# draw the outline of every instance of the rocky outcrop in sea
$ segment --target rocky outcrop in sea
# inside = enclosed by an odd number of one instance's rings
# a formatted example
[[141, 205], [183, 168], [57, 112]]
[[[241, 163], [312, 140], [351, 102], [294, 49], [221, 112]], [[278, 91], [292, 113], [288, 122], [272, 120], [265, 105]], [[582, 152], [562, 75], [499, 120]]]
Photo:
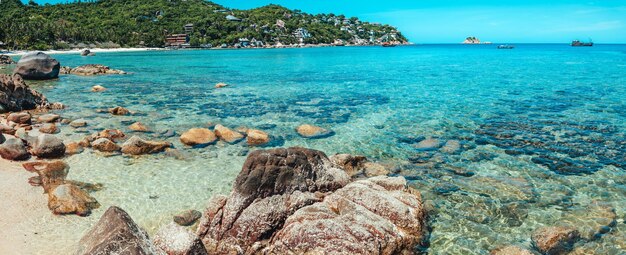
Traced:
[[8, 75], [0, 74], [0, 113], [7, 112], [14, 112], [26, 110], [41, 109], [59, 109], [63, 108], [62, 104], [49, 102], [44, 95], [32, 89], [31, 90], [20, 75]]
[[23, 78], [27, 80], [44, 80], [57, 78], [59, 74], [60, 68], [60, 64], [57, 60], [42, 52], [31, 52], [33, 53], [28, 53], [22, 56], [14, 70], [14, 74], [18, 74]]

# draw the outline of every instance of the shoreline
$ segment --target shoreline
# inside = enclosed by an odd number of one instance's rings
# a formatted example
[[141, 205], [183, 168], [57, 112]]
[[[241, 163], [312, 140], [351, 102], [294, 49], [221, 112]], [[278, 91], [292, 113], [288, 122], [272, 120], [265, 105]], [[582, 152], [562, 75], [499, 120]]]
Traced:
[[[85, 49], [72, 49], [70, 50], [51, 50], [43, 51], [31, 50], [33, 51], [27, 50], [20, 50], [7, 53], [2, 53], [2, 55], [15, 56], [21, 56], [28, 53], [35, 52], [42, 52], [50, 55], [65, 54], [79, 54]], [[93, 48], [88, 50], [94, 53], [103, 53], [126, 52], [150, 51], [164, 50], [168, 50], [164, 48], [115, 48], [107, 49], [97, 48]]]

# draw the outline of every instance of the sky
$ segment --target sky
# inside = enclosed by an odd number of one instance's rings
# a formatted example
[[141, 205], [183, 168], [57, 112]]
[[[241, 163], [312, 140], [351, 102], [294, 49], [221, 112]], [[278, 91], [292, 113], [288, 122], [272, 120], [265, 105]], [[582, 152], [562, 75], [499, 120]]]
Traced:
[[[344, 14], [350, 17], [355, 16], [365, 21], [384, 23], [395, 26], [413, 43], [458, 43], [463, 41], [465, 37], [474, 36], [484, 41], [507, 43], [567, 43], [574, 39], [587, 40], [592, 39], [597, 43], [626, 43], [626, 0], [575, 1], [571, 0], [475, 0], [471, 1], [455, 0], [389, 0], [385, 1], [361, 0], [212, 0], [217, 3], [230, 8], [249, 9], [273, 3], [315, 14], [324, 13]], [[39, 3], [48, 3], [64, 2], [68, 0], [35, 0]]]

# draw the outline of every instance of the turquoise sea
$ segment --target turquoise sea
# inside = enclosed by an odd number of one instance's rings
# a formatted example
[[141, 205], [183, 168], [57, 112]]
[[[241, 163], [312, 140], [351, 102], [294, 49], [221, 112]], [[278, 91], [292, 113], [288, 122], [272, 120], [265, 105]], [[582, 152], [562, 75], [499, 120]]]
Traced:
[[[91, 77], [66, 75], [55, 81], [30, 83], [52, 100], [64, 103], [69, 107], [59, 114], [70, 119], [86, 118], [90, 125], [79, 130], [64, 126], [61, 135], [68, 141], [77, 141], [86, 134], [108, 128], [117, 128], [130, 132], [127, 127], [135, 121], [141, 121], [156, 132], [140, 136], [171, 141], [182, 153], [183, 159], [163, 154], [138, 158], [119, 156], [105, 157], [90, 151], [69, 158], [70, 179], [103, 183], [106, 188], [92, 195], [104, 205], [86, 221], [96, 221], [108, 205], [119, 205], [152, 234], [175, 213], [190, 208], [203, 210], [212, 194], [228, 192], [250, 149], [243, 143], [234, 145], [218, 144], [198, 149], [186, 148], [174, 137], [164, 137], [159, 133], [169, 130], [181, 133], [192, 127], [206, 127], [210, 121], [234, 128], [241, 126], [263, 129], [275, 138], [269, 147], [302, 146], [321, 150], [330, 155], [337, 153], [360, 154], [389, 166], [393, 175], [404, 175], [413, 187], [420, 190], [431, 212], [428, 254], [488, 254], [491, 249], [510, 244], [530, 247], [530, 236], [537, 227], [568, 224], [581, 228], [589, 249], [601, 254], [623, 254], [626, 247], [626, 53], [626, 45], [597, 45], [593, 47], [573, 47], [563, 44], [519, 44], [514, 50], [498, 50], [495, 45], [420, 45], [390, 48], [374, 47], [351, 47], [249, 50], [194, 50], [99, 53], [94, 57], [64, 54], [55, 56], [64, 67], [95, 63], [126, 71], [132, 74]], [[293, 129], [304, 122], [334, 130], [335, 135], [324, 139], [310, 140], [299, 137]], [[460, 150], [452, 153], [418, 148], [417, 144], [430, 136], [443, 143], [450, 140], [460, 141]], [[136, 112], [133, 116], [114, 117], [96, 110], [120, 105]], [[77, 234], [62, 234], [52, 242], [75, 241]], [[101, 85], [109, 89], [103, 93], [90, 93], [93, 85]], [[84, 219], [75, 217], [62, 224], [79, 224]], [[213, 89], [218, 81], [230, 84], [227, 88]]]

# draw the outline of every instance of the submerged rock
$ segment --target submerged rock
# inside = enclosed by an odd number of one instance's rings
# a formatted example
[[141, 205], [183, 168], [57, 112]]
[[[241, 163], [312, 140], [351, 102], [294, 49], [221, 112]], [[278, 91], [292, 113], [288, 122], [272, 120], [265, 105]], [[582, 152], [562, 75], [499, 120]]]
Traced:
[[77, 255], [95, 255], [118, 254], [142, 255], [155, 254], [159, 254], [149, 239], [147, 234], [141, 229], [137, 225], [126, 212], [119, 208], [113, 206], [108, 209], [90, 231], [85, 234], [81, 239], [78, 246]]
[[424, 151], [435, 150], [441, 147], [441, 141], [437, 139], [433, 138], [428, 138], [422, 141], [421, 141], [415, 145], [415, 147], [416, 149]]
[[494, 250], [493, 250], [488, 254], [493, 255], [533, 255], [534, 253], [526, 249], [522, 248], [518, 246], [506, 246], [504, 247], [498, 248]]
[[40, 134], [37, 138], [33, 145], [32, 144], [31, 154], [40, 158], [59, 158], [64, 156], [66, 148], [62, 140], [57, 137], [53, 135], [47, 134]]
[[193, 224], [199, 219], [201, 218], [202, 214], [202, 213], [196, 210], [188, 210], [178, 214], [173, 217], [173, 221], [178, 224], [182, 226], [189, 226]]
[[30, 157], [30, 153], [26, 149], [26, 147], [22, 139], [12, 137], [7, 139], [4, 143], [0, 144], [0, 155], [3, 159], [12, 160], [26, 160]]
[[247, 144], [250, 146], [260, 146], [266, 144], [270, 142], [270, 137], [267, 133], [260, 130], [252, 129], [248, 129], [246, 133], [247, 133]]
[[0, 113], [7, 112], [15, 112], [24, 110], [41, 109], [51, 109], [54, 107], [48, 101], [45, 96], [38, 92], [29, 88], [29, 87], [19, 75], [9, 76], [11, 75], [0, 74]]
[[581, 238], [588, 240], [594, 240], [600, 238], [604, 234], [608, 233], [617, 223], [617, 215], [615, 209], [611, 205], [599, 202], [594, 202], [586, 206], [567, 211], [560, 220], [559, 223], [565, 225], [574, 226], [580, 234]]
[[297, 133], [301, 136], [305, 138], [315, 139], [324, 138], [334, 135], [334, 132], [320, 127], [307, 124], [305, 124], [296, 128]]
[[221, 139], [221, 140], [226, 142], [232, 144], [236, 143], [242, 140], [244, 137], [241, 133], [232, 130], [226, 127], [219, 124], [214, 127], [214, 131], [215, 135]]
[[216, 89], [223, 88], [229, 86], [228, 84], [224, 83], [217, 83], [215, 86]]
[[56, 122], [60, 119], [60, 115], [56, 114], [46, 114], [39, 116], [37, 119], [38, 122], [43, 123], [52, 123]]
[[167, 148], [171, 147], [171, 143], [167, 142], [146, 141], [136, 136], [133, 136], [125, 142], [122, 146], [121, 150], [123, 154], [137, 155], [150, 154], [162, 152]]
[[127, 73], [121, 70], [119, 70], [111, 69], [110, 67], [98, 64], [89, 64], [81, 66], [71, 69], [70, 74], [86, 76], [100, 75], [109, 74], [125, 74]]
[[330, 156], [330, 161], [337, 167], [344, 170], [349, 176], [353, 177], [361, 173], [364, 167], [364, 165], [367, 161], [367, 158], [363, 156], [347, 154], [337, 154], [331, 157]]
[[45, 123], [39, 128], [39, 132], [49, 134], [55, 134], [59, 132], [61, 132], [60, 131], [57, 126], [53, 123]]
[[127, 109], [120, 106], [116, 106], [116, 107], [108, 109], [108, 112], [112, 114], [113, 115], [126, 115], [130, 114], [130, 111]]
[[130, 130], [136, 132], [149, 132], [150, 130], [149, 128], [142, 123], [140, 122], [136, 122], [132, 124], [129, 127]]
[[180, 140], [183, 144], [191, 146], [201, 146], [208, 145], [214, 143], [217, 139], [216, 135], [212, 131], [208, 129], [202, 128], [192, 128], [181, 135]]
[[63, 184], [53, 188], [48, 194], [48, 208], [55, 214], [76, 214], [80, 216], [86, 216], [90, 214], [92, 209], [96, 208], [99, 206], [98, 202], [85, 191], [73, 184]]
[[91, 143], [91, 147], [96, 150], [103, 152], [115, 152], [121, 150], [121, 147], [112, 141], [106, 138], [99, 138], [92, 142]]
[[572, 250], [574, 244], [578, 241], [579, 237], [579, 233], [576, 229], [568, 227], [543, 227], [536, 230], [533, 234], [531, 238], [533, 246], [539, 251], [543, 254], [554, 255], [565, 254]]
[[69, 124], [70, 126], [74, 128], [78, 128], [87, 126], [87, 121], [83, 119], [76, 119], [78, 120], [71, 121]]
[[206, 255], [208, 254], [202, 242], [197, 236], [186, 229], [173, 223], [171, 223], [160, 228], [155, 235], [153, 243], [159, 249], [163, 251], [168, 255]]
[[60, 63], [55, 59], [42, 52], [31, 52], [33, 53], [28, 53], [21, 57], [17, 64], [16, 68], [14, 70], [14, 74], [17, 74], [28, 80], [41, 80], [52, 79], [57, 78], [59, 73], [60, 67]]

